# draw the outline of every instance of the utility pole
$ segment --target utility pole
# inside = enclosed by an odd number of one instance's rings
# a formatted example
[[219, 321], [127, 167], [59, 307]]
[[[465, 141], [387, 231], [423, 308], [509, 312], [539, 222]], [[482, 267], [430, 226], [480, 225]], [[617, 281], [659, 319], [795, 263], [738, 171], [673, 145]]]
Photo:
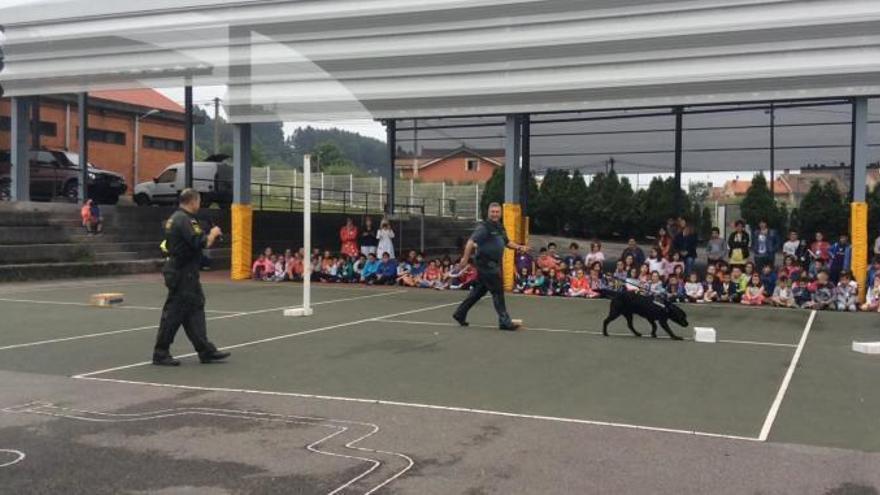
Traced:
[[219, 125], [219, 111], [221, 98], [215, 96], [214, 101], [214, 110], [213, 133], [213, 154], [219, 154], [219, 142], [220, 138]]

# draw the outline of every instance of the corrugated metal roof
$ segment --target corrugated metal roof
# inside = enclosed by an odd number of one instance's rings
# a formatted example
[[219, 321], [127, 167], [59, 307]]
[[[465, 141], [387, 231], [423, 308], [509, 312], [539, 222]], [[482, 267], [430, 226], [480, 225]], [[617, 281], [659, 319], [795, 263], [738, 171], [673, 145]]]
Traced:
[[7, 28], [7, 68], [0, 77], [9, 94], [51, 93], [126, 87], [180, 87], [188, 80], [195, 85], [229, 84], [228, 109], [233, 121], [324, 120], [360, 118], [388, 118], [645, 107], [880, 94], [880, 2], [873, 0], [700, 0], [678, 1], [636, 0], [375, 0], [271, 1], [193, 0], [151, 2], [149, 10], [138, 3], [101, 0], [62, 0], [54, 3], [0, 10]]

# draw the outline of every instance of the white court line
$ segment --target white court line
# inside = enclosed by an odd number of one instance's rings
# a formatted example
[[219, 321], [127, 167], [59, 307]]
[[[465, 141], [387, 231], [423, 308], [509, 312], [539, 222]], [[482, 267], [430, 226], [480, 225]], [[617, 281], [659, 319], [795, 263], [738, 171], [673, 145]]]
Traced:
[[[64, 342], [121, 334], [158, 328], [158, 324], [157, 324], [118, 330], [94, 333], [61, 338], [51, 339], [26, 343], [9, 345], [0, 347], [0, 351], [24, 348], [42, 345]], [[291, 307], [287, 306], [251, 311], [211, 317], [205, 320], [210, 321], [230, 318], [234, 318], [278, 311]], [[371, 298], [397, 294], [402, 291], [393, 291], [354, 297], [321, 301], [312, 304], [313, 306]]]
[[[257, 421], [268, 421], [313, 426], [334, 429], [334, 432], [306, 446], [307, 450], [322, 455], [351, 459], [373, 464], [369, 469], [328, 493], [328, 495], [336, 494], [367, 476], [381, 466], [382, 462], [376, 459], [342, 454], [321, 450], [316, 447], [335, 437], [348, 432], [351, 428], [340, 424], [366, 427], [370, 431], [346, 443], [344, 447], [364, 452], [387, 454], [406, 460], [407, 466], [368, 491], [364, 495], [373, 493], [404, 474], [414, 466], [413, 459], [404, 454], [355, 446], [360, 442], [374, 435], [380, 431], [379, 425], [373, 423], [327, 418], [274, 414], [253, 411], [196, 407], [161, 410], [144, 413], [110, 413], [60, 407], [49, 403], [31, 402], [27, 404], [1, 409], [5, 413], [29, 413], [92, 422], [128, 422], [153, 420], [186, 415], [200, 415]], [[0, 465], [2, 467], [13, 464], [24, 458], [23, 452], [20, 459], [9, 464]], [[44, 409], [53, 409], [62, 412], [49, 412]], [[94, 415], [100, 418], [93, 418], [84, 415]]]
[[[400, 316], [438, 309], [460, 304], [459, 302], [453, 302], [406, 311], [383, 316], [366, 318], [354, 321], [336, 324], [298, 332], [287, 334], [221, 347], [220, 350], [225, 350], [241, 348], [306, 335], [347, 327], [373, 321], [381, 321], [384, 317], [392, 318], [396, 316]], [[92, 376], [151, 364], [153, 361], [143, 361], [126, 365], [75, 375], [71, 378], [87, 378]], [[177, 356], [179, 358], [184, 358], [196, 356], [198, 354], [194, 352]]]
[[77, 375], [72, 378], [105, 382], [175, 389], [262, 395], [348, 402], [404, 407], [420, 409], [436, 410], [523, 419], [528, 419], [584, 425], [614, 427], [627, 429], [689, 435], [694, 436], [730, 439], [734, 440], [759, 441], [757, 437], [740, 436], [690, 430], [666, 428], [623, 423], [517, 413], [461, 407], [405, 402], [388, 400], [321, 395], [233, 388], [193, 386], [96, 377], [84, 375]]
[[0, 464], [0, 468], [8, 467], [16, 464], [24, 460], [26, 456], [24, 452], [18, 450], [12, 449], [0, 449], [0, 453], [7, 453], [12, 454], [17, 457], [10, 461]]
[[[89, 307], [95, 307], [94, 304], [78, 302], [60, 301], [33, 300], [29, 299], [18, 299], [0, 298], [0, 302], [35, 304], [58, 305]], [[130, 305], [121, 304], [112, 307], [112, 309], [148, 310], [155, 311], [164, 309], [160, 307], [154, 307]], [[205, 313], [230, 314], [237, 314], [241, 312], [233, 311], [210, 310], [206, 309]]]
[[[595, 331], [563, 329], [523, 327], [523, 331], [535, 331], [553, 333], [560, 333], [581, 334], [601, 336], [602, 332]], [[780, 347], [795, 348], [796, 344], [775, 343], [769, 342], [734, 340], [723, 340], [717, 340], [720, 343]], [[460, 327], [457, 323], [403, 320], [380, 318], [380, 321], [403, 324]], [[479, 328], [496, 329], [497, 326], [469, 324], [469, 327]], [[633, 334], [614, 333], [610, 333], [611, 336], [618, 337], [625, 337], [630, 336]], [[683, 340], [692, 341], [693, 339], [687, 338]]]
[[81, 282], [74, 283], [54, 282], [50, 284], [30, 285], [22, 288], [10, 287], [4, 287], [0, 288], [0, 295], [10, 295], [35, 292], [43, 292], [57, 290], [84, 288], [109, 287], [143, 284], [143, 281], [137, 280], [112, 280], [100, 281], [96, 280], [87, 283]]
[[779, 409], [785, 396], [802, 353], [813, 323], [817, 314], [817, 310], [812, 310], [804, 329], [798, 346], [791, 360], [790, 364], [765, 420], [759, 436], [759, 441], [766, 441], [768, 438], [773, 425], [778, 414]]

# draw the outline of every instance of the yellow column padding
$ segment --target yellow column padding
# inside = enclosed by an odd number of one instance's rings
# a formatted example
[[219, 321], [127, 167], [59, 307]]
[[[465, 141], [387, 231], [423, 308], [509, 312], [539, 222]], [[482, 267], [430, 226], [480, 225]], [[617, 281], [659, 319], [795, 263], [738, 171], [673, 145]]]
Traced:
[[[523, 226], [521, 204], [504, 203], [503, 208], [503, 221], [505, 229], [511, 241], [518, 243], [523, 243]], [[514, 285], [515, 261], [515, 252], [509, 249], [505, 251], [503, 263], [503, 279], [504, 289], [508, 291], [512, 290]]]
[[249, 204], [233, 204], [231, 208], [232, 230], [231, 267], [231, 280], [244, 280], [249, 279], [251, 275], [252, 251], [252, 241], [253, 207]]
[[851, 266], [850, 268], [859, 287], [859, 298], [860, 302], [864, 302], [866, 292], [868, 249], [868, 207], [866, 202], [853, 202], [851, 205], [851, 224], [850, 228], [852, 245]]

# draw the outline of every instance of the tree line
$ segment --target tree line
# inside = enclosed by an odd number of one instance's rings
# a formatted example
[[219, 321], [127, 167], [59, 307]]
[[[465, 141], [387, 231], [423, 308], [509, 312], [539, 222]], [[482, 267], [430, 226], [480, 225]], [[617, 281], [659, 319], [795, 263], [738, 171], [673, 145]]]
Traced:
[[[702, 240], [708, 239], [713, 225], [712, 212], [707, 204], [709, 189], [707, 184], [694, 184], [688, 193], [676, 188], [674, 179], [654, 177], [646, 189], [635, 190], [627, 178], [618, 176], [614, 171], [596, 174], [588, 184], [578, 171], [547, 170], [539, 188], [534, 175], [529, 182], [529, 194], [526, 213], [530, 218], [530, 230], [536, 233], [589, 238], [616, 239], [653, 237], [668, 218], [678, 216], [675, 206], [675, 195], [679, 193], [683, 215], [696, 230]], [[816, 231], [821, 231], [830, 239], [849, 232], [850, 208], [846, 195], [834, 181], [814, 181], [797, 208], [792, 208], [774, 197], [763, 174], [755, 174], [741, 204], [741, 217], [748, 225], [756, 226], [760, 220], [766, 220], [771, 227], [782, 233], [792, 229], [805, 238], [812, 238]], [[484, 212], [490, 202], [504, 203], [504, 170], [498, 168], [486, 185], [480, 205]], [[869, 234], [872, 239], [880, 233], [880, 186], [867, 193], [869, 212]]]
[[[533, 175], [529, 182], [529, 193], [526, 213], [530, 218], [530, 230], [535, 233], [576, 237], [612, 239], [633, 237], [642, 238], [655, 236], [661, 226], [665, 226], [668, 218], [678, 216], [675, 206], [676, 187], [674, 179], [654, 177], [646, 189], [636, 191], [626, 177], [621, 177], [614, 171], [594, 175], [588, 185], [579, 171], [551, 170], [546, 171], [539, 188]], [[683, 215], [695, 228], [702, 238], [708, 238], [712, 226], [711, 211], [700, 201], [706, 199], [678, 190]], [[484, 211], [490, 202], [504, 202], [504, 169], [498, 169], [487, 183], [481, 199], [481, 206]]]

